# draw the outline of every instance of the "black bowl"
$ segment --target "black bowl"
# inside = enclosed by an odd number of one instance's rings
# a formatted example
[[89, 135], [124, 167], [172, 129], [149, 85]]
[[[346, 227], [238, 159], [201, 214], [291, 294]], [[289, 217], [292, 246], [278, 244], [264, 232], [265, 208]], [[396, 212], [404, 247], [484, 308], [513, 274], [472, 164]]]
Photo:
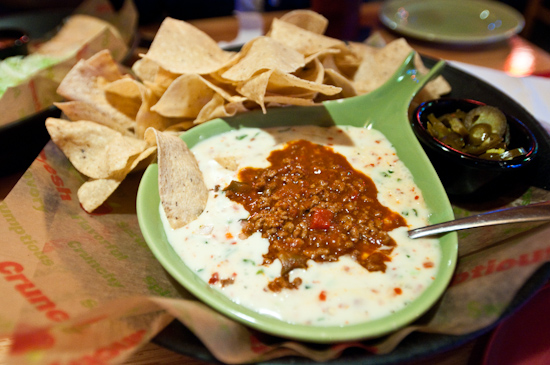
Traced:
[[509, 149], [523, 147], [527, 153], [512, 159], [500, 161], [483, 159], [477, 156], [462, 152], [443, 143], [430, 135], [426, 128], [428, 115], [432, 113], [437, 117], [447, 113], [454, 112], [458, 109], [467, 112], [477, 107], [485, 104], [481, 102], [467, 99], [459, 99], [444, 98], [425, 102], [418, 106], [412, 117], [412, 127], [438, 174], [448, 194], [453, 195], [467, 195], [475, 193], [482, 189], [498, 188], [504, 184], [508, 185], [524, 176], [532, 165], [539, 149], [538, 141], [532, 131], [523, 123], [513, 116], [505, 113], [510, 132], [510, 138]]
[[12, 56], [21, 55], [28, 55], [28, 43], [30, 39], [26, 32], [19, 29], [11, 28], [0, 28], [0, 59], [4, 59]]

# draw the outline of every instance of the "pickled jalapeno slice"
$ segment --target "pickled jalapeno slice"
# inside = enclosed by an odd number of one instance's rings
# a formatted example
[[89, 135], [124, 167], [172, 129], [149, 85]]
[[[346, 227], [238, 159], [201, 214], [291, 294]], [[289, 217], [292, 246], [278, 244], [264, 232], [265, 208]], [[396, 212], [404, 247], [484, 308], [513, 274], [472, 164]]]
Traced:
[[484, 159], [493, 160], [508, 160], [527, 154], [523, 148], [516, 148], [508, 151], [508, 145], [510, 141], [510, 133], [505, 114], [497, 108], [492, 106], [484, 105], [475, 108], [468, 112], [463, 111], [459, 109], [451, 113], [444, 114], [438, 117], [432, 113], [428, 115], [427, 129], [430, 135], [446, 145], [459, 151], [477, 156]]

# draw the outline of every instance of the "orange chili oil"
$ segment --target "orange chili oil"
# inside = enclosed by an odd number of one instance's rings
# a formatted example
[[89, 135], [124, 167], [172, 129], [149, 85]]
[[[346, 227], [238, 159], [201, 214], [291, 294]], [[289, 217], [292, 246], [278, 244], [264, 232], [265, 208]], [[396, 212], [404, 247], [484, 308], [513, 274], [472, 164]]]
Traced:
[[269, 241], [269, 250], [263, 257], [266, 266], [278, 258], [282, 264], [281, 276], [270, 282], [267, 288], [276, 292], [286, 288], [291, 289], [296, 288], [302, 283], [300, 278], [289, 281], [289, 273], [296, 268], [307, 269], [307, 261], [325, 262], [336, 261], [343, 255], [349, 255], [368, 271], [385, 271], [389, 255], [397, 243], [387, 234], [393, 229], [406, 225], [405, 219], [381, 204], [377, 199], [377, 189], [372, 179], [352, 167], [344, 156], [336, 152], [330, 147], [317, 144], [304, 140], [291, 141], [282, 149], [273, 151], [267, 159], [271, 165], [266, 168], [245, 168], [239, 171], [238, 181], [233, 181], [224, 190], [228, 198], [243, 205], [250, 215], [243, 225], [243, 233], [248, 236], [258, 232]]

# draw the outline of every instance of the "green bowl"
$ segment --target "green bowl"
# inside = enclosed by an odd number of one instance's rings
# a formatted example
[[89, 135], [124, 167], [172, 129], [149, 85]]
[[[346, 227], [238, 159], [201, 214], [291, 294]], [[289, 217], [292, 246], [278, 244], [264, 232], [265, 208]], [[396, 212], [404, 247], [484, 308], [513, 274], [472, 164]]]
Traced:
[[[181, 136], [190, 148], [202, 140], [227, 131], [244, 127], [255, 127], [301, 125], [313, 124], [322, 126], [339, 125], [350, 125], [378, 129], [393, 143], [399, 157], [410, 170], [416, 183], [422, 191], [427, 205], [431, 212], [430, 223], [436, 223], [453, 219], [452, 209], [444, 189], [434, 169], [412, 131], [407, 112], [411, 99], [445, 65], [441, 62], [435, 65], [426, 76], [416, 72], [412, 53], [388, 82], [372, 93], [351, 98], [327, 102], [320, 106], [302, 107], [286, 107], [268, 110], [267, 114], [252, 112], [225, 119], [218, 119], [196, 126]], [[457, 258], [457, 233], [449, 233], [439, 238], [442, 254], [440, 266], [434, 281], [419, 297], [403, 309], [384, 317], [358, 324], [339, 326], [315, 326], [291, 324], [256, 312], [233, 302], [202, 280], [184, 264], [167, 240], [159, 214], [158, 169], [156, 164], [151, 164], [145, 172], [140, 183], [137, 198], [137, 213], [141, 231], [152, 252], [162, 265], [178, 282], [199, 299], [214, 309], [228, 317], [252, 328], [273, 335], [296, 340], [320, 343], [328, 343], [379, 337], [408, 325], [432, 307], [446, 289], [453, 274]]]

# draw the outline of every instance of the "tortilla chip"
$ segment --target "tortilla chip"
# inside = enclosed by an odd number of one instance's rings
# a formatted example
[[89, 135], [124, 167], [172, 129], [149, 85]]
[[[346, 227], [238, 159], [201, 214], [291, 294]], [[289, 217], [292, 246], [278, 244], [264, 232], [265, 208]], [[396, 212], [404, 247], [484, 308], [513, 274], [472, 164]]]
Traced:
[[322, 83], [324, 79], [324, 68], [320, 60], [316, 58], [311, 61], [307, 63], [304, 67], [294, 72], [293, 75], [301, 79], [317, 83]]
[[345, 43], [340, 40], [309, 31], [293, 24], [282, 21], [278, 19], [274, 19], [272, 23], [269, 35], [272, 39], [276, 40], [289, 47], [296, 50], [306, 56], [328, 49], [332, 49], [341, 50], [345, 49]]
[[346, 46], [346, 49], [341, 52], [337, 54], [333, 54], [332, 56], [341, 74], [345, 77], [352, 79], [357, 70], [361, 63], [361, 59], [359, 56]]
[[311, 106], [315, 104], [311, 99], [305, 99], [297, 97], [292, 97], [273, 95], [265, 96], [264, 102], [270, 106], [276, 106], [286, 105], [307, 106]]
[[105, 111], [97, 108], [97, 107], [88, 103], [79, 101], [70, 101], [66, 102], [62, 102], [54, 103], [54, 105], [60, 109], [66, 117], [72, 121], [76, 121], [83, 120], [95, 122], [115, 130], [124, 135], [133, 136], [134, 133], [125, 128], [123, 128], [119, 122]]
[[135, 136], [143, 140], [146, 129], [150, 127], [160, 130], [164, 130], [170, 126], [182, 122], [181, 118], [171, 118], [163, 116], [160, 114], [151, 110], [151, 109], [159, 100], [158, 96], [150, 89], [146, 89], [142, 97], [142, 103], [136, 117]]
[[129, 129], [133, 128], [135, 123], [134, 120], [110, 104], [105, 94], [104, 87], [110, 83], [123, 78], [124, 75], [120, 72], [117, 64], [110, 55], [109, 51], [105, 50], [99, 52], [88, 60], [80, 60], [69, 72], [58, 87], [57, 92], [70, 101], [80, 101], [96, 107], [102, 113], [109, 115], [111, 120], [119, 124], [122, 128]]
[[341, 88], [303, 79], [291, 74], [287, 74], [283, 73], [278, 70], [274, 70], [274, 71], [269, 79], [268, 92], [290, 96], [300, 95], [305, 91], [311, 91], [321, 93], [327, 95], [334, 95], [340, 92]]
[[129, 160], [132, 161], [128, 167], [128, 173], [131, 173], [141, 171], [147, 168], [152, 161], [154, 157], [157, 150], [157, 146], [150, 146], [137, 155], [132, 156]]
[[213, 159], [217, 162], [224, 168], [231, 171], [237, 171], [238, 169], [238, 165], [237, 160], [235, 156], [218, 156]]
[[[393, 41], [381, 49], [367, 46], [357, 47], [355, 49], [361, 52], [362, 61], [354, 76], [353, 81], [356, 88], [360, 93], [367, 93], [374, 90], [386, 82], [390, 76], [394, 74], [403, 61], [413, 50], [408, 44], [405, 39], [401, 38]], [[420, 72], [424, 73], [427, 71], [419, 58], [415, 59], [415, 65]]]
[[174, 80], [175, 80], [181, 75], [172, 73], [161, 68], [158, 68], [157, 73], [153, 81], [152, 82], [145, 80], [144, 83], [147, 87], [147, 88], [151, 90], [160, 98], [168, 88]]
[[[326, 77], [325, 82], [327, 84], [336, 86], [340, 88], [341, 92], [332, 96], [335, 98], [345, 98], [359, 95], [353, 84], [350, 80], [332, 69], [326, 69], [325, 72]], [[323, 100], [327, 100], [325, 97]]]
[[[372, 47], [364, 44], [353, 44], [352, 47], [362, 56], [362, 62], [355, 74], [353, 80], [354, 85], [359, 93], [367, 93], [374, 90], [386, 82], [390, 76], [394, 74], [403, 61], [413, 50], [404, 38], [400, 38], [395, 40], [381, 48]], [[426, 84], [424, 88], [420, 91], [415, 99], [424, 101], [438, 98], [450, 92], [451, 88], [449, 84], [441, 75]], [[416, 67], [420, 73], [427, 73], [428, 70], [423, 63], [420, 55], [416, 52], [414, 61]]]
[[174, 124], [172, 124], [164, 130], [163, 131], [163, 132], [167, 132], [173, 135], [178, 137], [179, 136], [185, 131], [189, 130], [191, 128], [195, 125], [194, 120], [188, 119], [184, 119], [179, 122]]
[[110, 178], [90, 180], [84, 183], [78, 190], [77, 194], [79, 201], [84, 209], [88, 212], [92, 212], [104, 203], [114, 192], [122, 182], [128, 173], [139, 170], [139, 166], [147, 166], [149, 163], [141, 163], [151, 157], [156, 150], [156, 147], [149, 147], [139, 154], [131, 158], [132, 162], [128, 165], [126, 170], [121, 173], [115, 178]]
[[267, 86], [273, 70], [269, 70], [258, 75], [250, 79], [245, 81], [238, 85], [237, 90], [248, 99], [255, 102], [261, 107], [264, 114], [266, 113], [264, 98], [267, 91]]
[[208, 191], [204, 182], [202, 173], [194, 156], [183, 140], [170, 134], [164, 133], [151, 128], [145, 132], [145, 138], [150, 141], [155, 140], [158, 148], [159, 192], [161, 203], [171, 228], [176, 229], [184, 226], [198, 217], [205, 209], [208, 197]]
[[339, 68], [335, 61], [334, 56], [333, 54], [329, 54], [322, 58], [322, 65], [325, 70], [330, 69], [331, 69], [340, 74], [342, 74], [342, 72]]
[[146, 86], [129, 77], [125, 77], [109, 84], [104, 88], [106, 100], [115, 108], [129, 117], [135, 119], [142, 102], [142, 96], [146, 89]]
[[186, 22], [167, 17], [162, 23], [148, 51], [143, 57], [153, 61], [158, 65], [168, 71], [178, 74], [185, 74], [189, 73], [200, 74], [205, 74], [213, 72], [222, 67], [231, 57], [234, 53], [222, 50], [212, 38], [202, 31]]
[[204, 106], [197, 117], [192, 124], [199, 124], [217, 118], [229, 117], [234, 115], [239, 112], [243, 112], [246, 111], [244, 107], [242, 102], [238, 102], [226, 103], [223, 97], [219, 94], [215, 94], [211, 101]]
[[322, 15], [316, 12], [310, 10], [304, 9], [299, 9], [288, 12], [281, 16], [280, 20], [297, 26], [301, 28], [317, 34], [324, 34], [328, 26], [328, 19]]
[[223, 83], [216, 82], [218, 81], [210, 77], [207, 75], [202, 76], [202, 77], [206, 85], [216, 92], [216, 93], [220, 95], [229, 102], [233, 103], [237, 103], [245, 100], [246, 98], [238, 94], [235, 87], [232, 83], [230, 84], [221, 82]]
[[92, 179], [115, 178], [127, 174], [127, 167], [131, 161], [131, 157], [138, 155], [148, 147], [146, 142], [133, 137], [126, 136], [112, 129], [90, 121], [83, 121], [71, 122], [56, 118], [47, 118], [46, 127], [53, 141], [64, 153], [78, 171]]
[[197, 74], [185, 74], [174, 80], [156, 104], [150, 109], [166, 117], [180, 117], [195, 118], [199, 113], [203, 106], [211, 100], [215, 93], [215, 91], [207, 85], [202, 77]]
[[[255, 101], [261, 106], [264, 113], [266, 113], [264, 100], [266, 95], [273, 94], [277, 96], [281, 96], [305, 99], [306, 98], [312, 99], [318, 93], [322, 93], [328, 95], [333, 95], [338, 93], [342, 90], [338, 87], [314, 82], [302, 79], [290, 74], [283, 73], [278, 70], [273, 70], [263, 73], [239, 85], [237, 89], [240, 93], [246, 96], [251, 100]], [[299, 105], [303, 105], [301, 100]], [[296, 105], [293, 101], [292, 105]]]
[[303, 55], [296, 51], [271, 38], [265, 36], [256, 38], [245, 45], [242, 50], [240, 59], [221, 75], [224, 79], [237, 82], [247, 80], [259, 72], [267, 70], [278, 70], [282, 72], [289, 73], [293, 72], [305, 65], [305, 60]]
[[158, 64], [152, 60], [145, 58], [143, 58], [138, 60], [133, 64], [131, 68], [135, 75], [143, 82], [154, 82], [157, 74], [159, 70]]
[[96, 180], [91, 180], [82, 184], [78, 190], [77, 194], [79, 201], [86, 212], [92, 212], [104, 203], [108, 198], [118, 187], [121, 183], [123, 179], [100, 179]]
[[329, 55], [333, 55], [341, 53], [341, 49], [337, 49], [327, 48], [314, 53], [310, 55], [305, 58], [306, 64], [307, 64], [315, 60], [321, 60], [325, 58], [325, 57]]

